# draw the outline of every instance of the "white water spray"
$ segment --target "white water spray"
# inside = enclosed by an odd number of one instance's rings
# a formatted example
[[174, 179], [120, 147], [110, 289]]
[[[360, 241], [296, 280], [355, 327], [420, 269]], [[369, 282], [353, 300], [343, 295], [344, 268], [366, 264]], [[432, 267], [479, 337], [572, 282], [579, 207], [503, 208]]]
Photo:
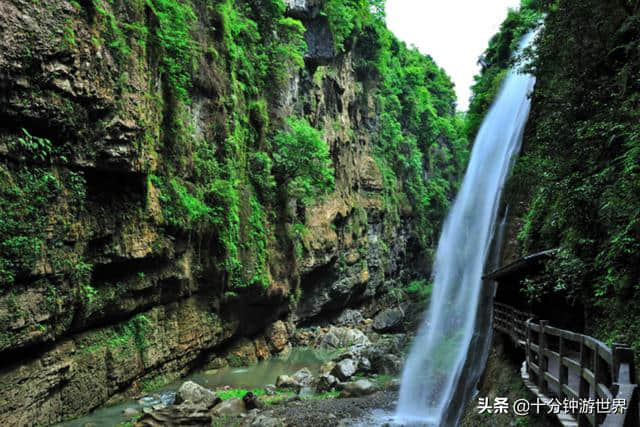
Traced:
[[[396, 421], [402, 424], [434, 426], [456, 423], [466, 402], [456, 402], [456, 391], [462, 387], [467, 390], [473, 388], [483, 366], [474, 367], [477, 373], [461, 376], [474, 334], [491, 337], [486, 331], [476, 331], [476, 320], [482, 285], [481, 278], [490, 247], [501, 191], [512, 162], [519, 150], [530, 107], [529, 95], [535, 83], [534, 76], [511, 70], [507, 75], [498, 96], [488, 113], [478, 133], [473, 147], [469, 165], [460, 190], [444, 224], [434, 263], [434, 288], [429, 309], [412, 347], [403, 371]], [[521, 50], [532, 42], [535, 34], [529, 34], [521, 44]]]

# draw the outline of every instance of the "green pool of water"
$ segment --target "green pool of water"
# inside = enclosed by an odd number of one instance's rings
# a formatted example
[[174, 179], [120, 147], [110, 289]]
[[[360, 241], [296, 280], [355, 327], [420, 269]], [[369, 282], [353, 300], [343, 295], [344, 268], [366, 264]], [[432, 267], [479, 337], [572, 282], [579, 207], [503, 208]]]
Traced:
[[160, 403], [171, 404], [175, 397], [175, 391], [184, 381], [191, 380], [207, 388], [216, 389], [224, 387], [249, 389], [261, 388], [268, 384], [274, 384], [278, 376], [284, 374], [291, 375], [301, 368], [306, 367], [310, 369], [315, 376], [318, 372], [321, 364], [332, 358], [333, 354], [315, 349], [298, 348], [293, 350], [287, 360], [274, 358], [259, 363], [253, 366], [240, 368], [226, 368], [195, 373], [187, 377], [153, 391], [138, 400], [127, 400], [115, 405], [97, 409], [88, 415], [59, 425], [63, 427], [109, 427], [116, 426], [127, 421], [122, 412], [127, 408], [135, 408], [140, 410], [144, 407], [149, 407]]

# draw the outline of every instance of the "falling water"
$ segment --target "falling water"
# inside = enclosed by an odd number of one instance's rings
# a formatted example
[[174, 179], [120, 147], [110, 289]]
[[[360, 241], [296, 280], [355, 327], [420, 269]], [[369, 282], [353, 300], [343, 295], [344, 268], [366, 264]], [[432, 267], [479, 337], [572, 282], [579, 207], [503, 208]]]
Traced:
[[[396, 421], [403, 424], [436, 426], [456, 424], [465, 405], [458, 400], [469, 397], [458, 391], [474, 389], [484, 362], [478, 361], [470, 374], [465, 367], [467, 356], [481, 348], [487, 348], [489, 332], [478, 328], [488, 328], [489, 322], [477, 322], [478, 306], [481, 300], [482, 274], [488, 256], [501, 190], [514, 157], [518, 152], [530, 108], [529, 95], [536, 81], [533, 76], [512, 70], [507, 76], [476, 137], [469, 165], [459, 193], [445, 222], [438, 246], [434, 267], [434, 288], [431, 303], [404, 367], [396, 417]], [[521, 43], [521, 49], [529, 45], [535, 34], [529, 34]]]

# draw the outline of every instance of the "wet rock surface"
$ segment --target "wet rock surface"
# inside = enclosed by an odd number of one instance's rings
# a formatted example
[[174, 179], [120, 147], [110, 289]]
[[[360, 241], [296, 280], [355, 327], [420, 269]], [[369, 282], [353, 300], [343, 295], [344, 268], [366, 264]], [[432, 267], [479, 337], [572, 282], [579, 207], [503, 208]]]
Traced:
[[221, 402], [221, 399], [212, 391], [192, 381], [187, 381], [181, 385], [176, 394], [175, 403], [178, 404], [187, 403], [193, 405], [201, 405], [208, 409], [216, 405]]

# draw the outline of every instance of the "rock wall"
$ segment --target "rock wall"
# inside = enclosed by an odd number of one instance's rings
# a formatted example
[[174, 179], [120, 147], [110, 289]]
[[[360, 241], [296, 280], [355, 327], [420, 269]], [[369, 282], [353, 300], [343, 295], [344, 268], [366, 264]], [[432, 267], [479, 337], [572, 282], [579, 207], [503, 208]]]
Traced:
[[[331, 43], [328, 22], [317, 13], [322, 2], [294, 2], [287, 13], [305, 23], [308, 48], [304, 67], [291, 74], [287, 88], [278, 93], [268, 112], [271, 117], [304, 115], [327, 137], [336, 174], [335, 191], [309, 208], [289, 206], [294, 212], [302, 209], [306, 228], [300, 262], [292, 261], [291, 246], [276, 223], [273, 240], [267, 249], [269, 285], [265, 290], [229, 292], [219, 262], [224, 256], [218, 236], [168, 228], [161, 190], [154, 180], [162, 166], [173, 161], [175, 170], [187, 176], [194, 159], [192, 150], [177, 156], [180, 149], [170, 123], [175, 111], [158, 46], [135, 41], [134, 35], [157, 30], [158, 16], [148, 2], [1, 0], [0, 5], [0, 167], [2, 227], [15, 233], [0, 246], [0, 359], [0, 425], [47, 425], [80, 415], [96, 407], [168, 381], [197, 368], [249, 363], [286, 351], [296, 323], [309, 324], [338, 314], [346, 307], [365, 305], [372, 314], [381, 308], [371, 302], [392, 287], [415, 276], [428, 274], [416, 239], [408, 205], [402, 209], [409, 215], [396, 222], [386, 221], [382, 175], [372, 151], [378, 112], [369, 77], [356, 74], [357, 49], [337, 55]], [[218, 133], [237, 111], [228, 103], [233, 91], [221, 18], [209, 1], [193, 2], [199, 30], [195, 38], [206, 52], [195, 60], [190, 100], [182, 112], [191, 132], [219, 143], [230, 135]], [[126, 48], [117, 44], [123, 38], [130, 42]]]

